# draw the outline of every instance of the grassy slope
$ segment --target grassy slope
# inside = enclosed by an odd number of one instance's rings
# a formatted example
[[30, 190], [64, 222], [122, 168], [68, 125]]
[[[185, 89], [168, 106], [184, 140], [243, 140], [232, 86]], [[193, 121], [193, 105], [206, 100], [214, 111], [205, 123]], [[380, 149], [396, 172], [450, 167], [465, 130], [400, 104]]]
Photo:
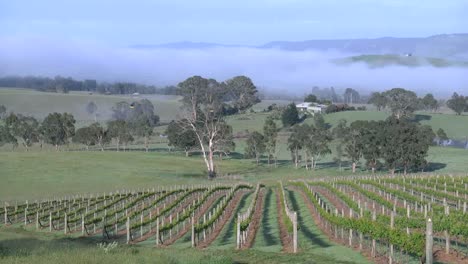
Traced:
[[349, 65], [355, 63], [363, 63], [372, 68], [377, 68], [396, 65], [410, 67], [414, 67], [429, 66], [442, 68], [449, 67], [468, 67], [468, 62], [464, 61], [453, 61], [441, 58], [412, 56], [407, 57], [403, 55], [391, 54], [386, 54], [384, 55], [363, 55], [355, 56], [339, 59], [334, 60], [333, 62], [339, 65]]
[[[204, 165], [200, 157], [187, 158], [183, 156], [157, 153], [131, 152], [53, 152], [0, 152], [0, 178], [2, 182], [0, 186], [0, 200], [36, 198], [54, 195], [64, 195], [72, 193], [90, 193], [106, 191], [112, 191], [123, 188], [150, 188], [158, 185], [179, 184], [191, 184], [208, 182], [204, 172]], [[236, 172], [240, 173], [254, 167], [250, 161], [240, 161], [236, 160], [222, 162], [217, 165], [222, 173]]]
[[[213, 183], [206, 179], [205, 169], [201, 157], [196, 156], [187, 158], [180, 154], [132, 152], [53, 152], [0, 152], [0, 200], [32, 199], [80, 193], [91, 193], [107, 191], [113, 191], [124, 188], [149, 188], [160, 185], [207, 183]], [[238, 179], [242, 179], [249, 182], [261, 181], [271, 185], [281, 179], [291, 179], [308, 177], [347, 175], [351, 174], [349, 168], [342, 172], [326, 163], [319, 164], [320, 169], [313, 171], [307, 171], [303, 169], [295, 169], [289, 160], [281, 160], [278, 168], [269, 168], [265, 163], [257, 167], [253, 160], [245, 160], [229, 159], [217, 164], [220, 174], [238, 175]], [[465, 173], [468, 162], [467, 150], [450, 148], [431, 147], [428, 159], [432, 163], [437, 173]], [[219, 179], [215, 182], [226, 183], [230, 180]], [[320, 162], [326, 162], [330, 160], [330, 156]]]
[[86, 111], [86, 106], [90, 101], [94, 101], [98, 105], [99, 120], [107, 120], [111, 115], [111, 108], [116, 102], [123, 101], [132, 102], [143, 98], [147, 98], [154, 104], [156, 113], [160, 116], [161, 120], [171, 120], [175, 118], [180, 106], [178, 101], [178, 97], [172, 96], [143, 95], [136, 99], [129, 96], [91, 94], [80, 92], [73, 92], [65, 94], [41, 92], [25, 89], [6, 89], [2, 88], [0, 91], [0, 105], [5, 105], [8, 110], [26, 115], [32, 115], [41, 119], [45, 117], [48, 113], [55, 112], [68, 112], [73, 114], [76, 120], [81, 122], [88, 121], [94, 121], [94, 116], [90, 116]]

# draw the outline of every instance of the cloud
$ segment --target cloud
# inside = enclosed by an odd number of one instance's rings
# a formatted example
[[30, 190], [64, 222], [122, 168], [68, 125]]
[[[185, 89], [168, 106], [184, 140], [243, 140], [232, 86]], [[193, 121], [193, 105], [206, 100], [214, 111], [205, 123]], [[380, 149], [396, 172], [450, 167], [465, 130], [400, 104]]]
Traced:
[[286, 90], [295, 95], [300, 95], [311, 90], [312, 86], [327, 87], [333, 86], [339, 90], [351, 87], [367, 92], [399, 87], [415, 90], [420, 93], [432, 92], [437, 95], [448, 97], [455, 91], [466, 93], [468, 88], [468, 76], [466, 68], [436, 68], [428, 66], [415, 68], [399, 67], [391, 67], [371, 69], [361, 63], [350, 66], [337, 66], [329, 60], [352, 55], [335, 52], [302, 51], [296, 52], [273, 49], [238, 48], [221, 47], [201, 50], [146, 49], [112, 48], [98, 43], [54, 40], [39, 38], [26, 39], [0, 39], [0, 75], [12, 75], [69, 76], [79, 79], [91, 78], [103, 81], [128, 81], [159, 85], [175, 84], [193, 75], [200, 75], [217, 79], [221, 81], [237, 75], [246, 75], [252, 78], [257, 86], [279, 91]]

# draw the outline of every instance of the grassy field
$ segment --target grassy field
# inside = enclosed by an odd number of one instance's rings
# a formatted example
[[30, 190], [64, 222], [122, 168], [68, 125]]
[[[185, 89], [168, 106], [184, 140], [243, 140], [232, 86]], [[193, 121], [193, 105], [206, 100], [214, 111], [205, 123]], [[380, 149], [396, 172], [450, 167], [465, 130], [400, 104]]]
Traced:
[[[176, 154], [153, 152], [115, 152], [111, 151], [101, 152], [65, 152], [46, 151], [42, 152], [0, 152], [0, 200], [22, 200], [64, 195], [72, 193], [93, 193], [128, 188], [146, 188], [163, 185], [207, 183], [205, 168], [201, 158], [197, 156], [186, 157], [181, 153]], [[351, 171], [347, 167], [344, 172], [340, 172], [337, 167], [330, 165], [331, 156], [319, 163], [319, 169], [315, 171], [307, 171], [303, 169], [295, 169], [289, 160], [280, 160], [278, 168], [270, 168], [264, 162], [258, 167], [253, 160], [237, 159], [233, 158], [221, 160], [218, 164], [218, 171], [221, 176], [215, 181], [226, 182], [237, 180], [242, 180], [254, 183], [260, 181], [268, 183], [274, 183], [282, 179], [289, 179], [328, 176], [349, 175]], [[432, 164], [432, 170], [437, 173], [466, 173], [468, 161], [468, 151], [463, 149], [431, 147], [428, 159]], [[369, 173], [364, 171], [359, 173]], [[227, 175], [232, 177], [223, 177]]]

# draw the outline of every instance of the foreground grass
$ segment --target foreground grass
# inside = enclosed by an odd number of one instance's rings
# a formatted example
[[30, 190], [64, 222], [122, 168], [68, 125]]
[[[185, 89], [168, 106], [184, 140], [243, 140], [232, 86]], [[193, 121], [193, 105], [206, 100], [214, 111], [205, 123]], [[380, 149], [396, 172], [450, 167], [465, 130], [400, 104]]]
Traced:
[[[214, 249], [198, 250], [190, 248], [184, 248], [182, 253], [180, 248], [160, 248], [156, 249], [150, 245], [146, 246], [133, 246], [121, 245], [107, 253], [102, 249], [98, 248], [97, 244], [100, 240], [85, 238], [66, 238], [60, 235], [31, 232], [21, 228], [11, 228], [1, 227], [0, 232], [0, 263], [33, 263], [37, 264], [54, 263], [167, 263], [214, 263], [218, 264], [231, 263], [263, 263], [267, 264], [286, 263], [322, 263], [326, 264], [339, 263], [360, 263], [355, 261], [341, 261], [333, 257], [307, 252], [295, 255], [260, 251], [254, 249], [242, 251], [237, 251], [230, 249]], [[347, 251], [337, 252], [344, 255]]]

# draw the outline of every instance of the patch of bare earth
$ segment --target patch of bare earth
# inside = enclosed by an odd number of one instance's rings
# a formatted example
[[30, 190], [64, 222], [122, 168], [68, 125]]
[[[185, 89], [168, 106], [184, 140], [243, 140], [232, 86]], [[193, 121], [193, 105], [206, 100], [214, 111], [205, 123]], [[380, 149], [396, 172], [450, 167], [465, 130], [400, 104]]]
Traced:
[[286, 225], [284, 221], [284, 217], [286, 217], [282, 207], [281, 200], [278, 189], [275, 190], [275, 191], [277, 207], [280, 233], [280, 239], [283, 246], [283, 252], [291, 253], [293, 252], [292, 237], [288, 232]]
[[468, 264], [468, 256], [465, 255], [458, 252], [454, 250], [450, 250], [449, 254], [445, 254], [445, 248], [439, 247], [434, 247], [433, 253], [434, 259], [434, 261], [442, 263], [451, 263], [464, 264]]

